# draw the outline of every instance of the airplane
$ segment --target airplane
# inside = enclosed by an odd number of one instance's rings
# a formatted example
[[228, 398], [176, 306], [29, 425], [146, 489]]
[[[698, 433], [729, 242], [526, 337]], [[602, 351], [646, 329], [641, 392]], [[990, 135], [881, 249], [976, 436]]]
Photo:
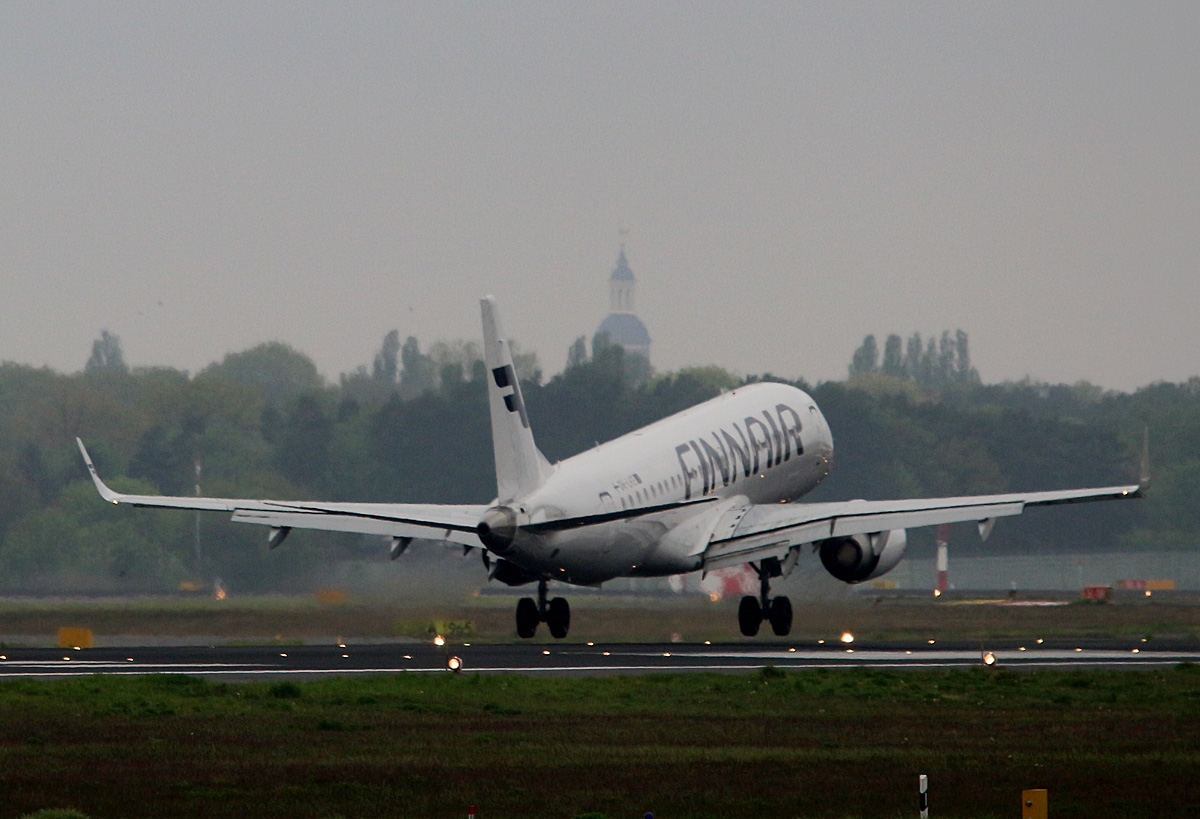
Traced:
[[748, 564], [759, 577], [759, 595], [744, 595], [737, 610], [740, 632], [752, 638], [767, 621], [776, 635], [788, 635], [793, 621], [789, 597], [770, 594], [770, 580], [788, 577], [805, 552], [815, 553], [831, 576], [851, 585], [878, 577], [893, 569], [905, 554], [908, 528], [974, 520], [986, 541], [997, 518], [1021, 514], [1027, 507], [1141, 497], [1149, 484], [1147, 446], [1143, 446], [1141, 482], [1122, 486], [928, 499], [798, 502], [831, 472], [834, 440], [825, 418], [810, 395], [788, 384], [750, 383], [552, 465], [537, 448], [495, 298], [480, 300], [497, 491], [492, 504], [464, 505], [290, 501], [137, 495], [116, 493], [102, 481], [81, 440], [76, 441], [101, 498], [114, 504], [228, 512], [236, 522], [268, 526], [268, 547], [277, 548], [294, 528], [390, 536], [392, 559], [399, 557], [416, 538], [479, 549], [491, 580], [514, 586], [537, 583], [537, 598], [521, 597], [516, 608], [517, 635], [529, 639], [544, 622], [555, 639], [568, 636], [571, 610], [565, 597], [548, 598], [548, 581], [596, 587], [613, 578], [667, 576]]

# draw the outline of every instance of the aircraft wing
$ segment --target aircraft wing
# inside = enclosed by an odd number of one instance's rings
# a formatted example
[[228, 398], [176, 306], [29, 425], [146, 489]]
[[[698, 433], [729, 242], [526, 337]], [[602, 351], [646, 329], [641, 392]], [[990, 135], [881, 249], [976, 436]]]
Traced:
[[484, 505], [353, 503], [236, 499], [198, 497], [119, 494], [106, 485], [100, 477], [82, 442], [76, 440], [97, 490], [106, 502], [133, 506], [231, 512], [233, 521], [263, 525], [280, 530], [299, 528], [446, 541], [474, 547], [482, 546], [476, 534], [476, 527], [488, 507]]
[[703, 566], [707, 571], [771, 557], [783, 558], [793, 546], [826, 539], [957, 522], [975, 521], [984, 540], [989, 535], [996, 518], [1020, 514], [1028, 507], [1141, 497], [1145, 488], [1144, 484], [1084, 489], [910, 500], [824, 502], [750, 505], [730, 510], [716, 528], [704, 553]]

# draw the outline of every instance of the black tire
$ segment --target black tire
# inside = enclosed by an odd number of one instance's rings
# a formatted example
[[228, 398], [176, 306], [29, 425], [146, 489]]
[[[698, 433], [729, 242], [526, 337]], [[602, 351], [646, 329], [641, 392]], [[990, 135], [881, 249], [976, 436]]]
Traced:
[[532, 598], [524, 597], [519, 600], [516, 611], [516, 624], [518, 636], [526, 639], [534, 637], [540, 619], [537, 604]]
[[785, 596], [777, 596], [770, 601], [769, 619], [775, 636], [787, 636], [790, 632], [793, 616], [792, 608], [789, 598]]
[[557, 597], [550, 600], [547, 613], [547, 625], [553, 637], [560, 639], [567, 637], [570, 624], [570, 610], [568, 601], [564, 598]]
[[739, 605], [738, 617], [740, 630], [744, 636], [753, 637], [757, 635], [763, 618], [763, 612], [756, 597], [748, 596], [743, 596]]

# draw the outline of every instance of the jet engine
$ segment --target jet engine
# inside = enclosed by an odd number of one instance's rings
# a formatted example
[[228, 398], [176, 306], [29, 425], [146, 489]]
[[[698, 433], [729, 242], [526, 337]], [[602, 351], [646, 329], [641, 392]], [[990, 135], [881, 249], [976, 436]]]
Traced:
[[477, 533], [480, 540], [489, 551], [499, 555], [505, 554], [512, 545], [516, 537], [518, 526], [517, 513], [509, 506], [496, 506], [487, 510], [477, 527]]
[[501, 559], [496, 561], [488, 578], [512, 586], [520, 586], [540, 580], [542, 576], [524, 569], [510, 561]]
[[883, 575], [896, 566], [903, 556], [907, 545], [906, 530], [899, 529], [876, 533], [832, 538], [817, 542], [821, 560], [828, 572], [839, 580], [849, 583], [857, 583]]

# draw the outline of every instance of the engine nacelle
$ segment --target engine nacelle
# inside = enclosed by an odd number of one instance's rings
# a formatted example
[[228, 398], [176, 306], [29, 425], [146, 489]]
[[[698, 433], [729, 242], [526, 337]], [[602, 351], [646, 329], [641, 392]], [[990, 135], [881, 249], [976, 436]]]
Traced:
[[498, 555], [503, 555], [510, 549], [514, 542], [518, 531], [518, 519], [516, 511], [507, 506], [495, 506], [487, 510], [477, 526], [477, 535], [487, 550]]
[[906, 530], [899, 529], [877, 533], [831, 538], [818, 543], [821, 561], [828, 572], [839, 580], [849, 583], [857, 583], [883, 575], [897, 565], [903, 556], [907, 545]]
[[496, 580], [510, 586], [521, 586], [542, 579], [540, 575], [531, 572], [507, 560], [500, 559], [496, 561], [488, 579]]

